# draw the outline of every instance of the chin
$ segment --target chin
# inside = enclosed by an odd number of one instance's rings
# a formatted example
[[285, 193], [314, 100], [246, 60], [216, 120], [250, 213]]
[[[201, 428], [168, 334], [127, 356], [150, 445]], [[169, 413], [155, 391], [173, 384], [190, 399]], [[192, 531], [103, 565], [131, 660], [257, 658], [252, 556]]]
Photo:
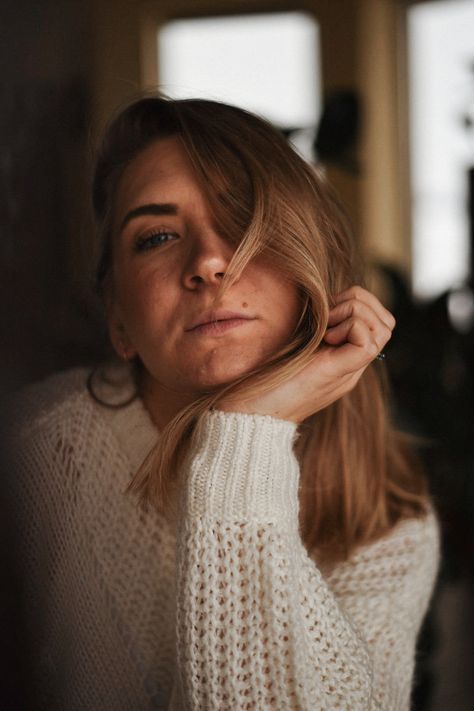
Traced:
[[190, 382], [190, 390], [198, 391], [202, 391], [202, 392], [230, 384], [245, 373], [243, 372], [238, 372], [234, 374], [218, 374], [212, 375], [208, 374], [204, 377], [195, 378], [191, 384]]
[[222, 363], [210, 365], [208, 364], [195, 370], [190, 374], [192, 382], [191, 389], [200, 390], [211, 389], [229, 384], [249, 372], [257, 366], [257, 362], [251, 361], [244, 363], [239, 359], [227, 364]]

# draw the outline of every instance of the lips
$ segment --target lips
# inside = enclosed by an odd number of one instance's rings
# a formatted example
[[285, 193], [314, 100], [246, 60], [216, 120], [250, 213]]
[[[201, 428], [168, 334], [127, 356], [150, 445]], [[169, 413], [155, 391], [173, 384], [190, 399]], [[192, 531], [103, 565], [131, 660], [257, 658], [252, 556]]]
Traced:
[[191, 331], [206, 324], [215, 324], [215, 323], [227, 321], [235, 319], [246, 320], [251, 320], [255, 317], [249, 315], [231, 311], [221, 310], [214, 311], [207, 311], [203, 313], [184, 330]]

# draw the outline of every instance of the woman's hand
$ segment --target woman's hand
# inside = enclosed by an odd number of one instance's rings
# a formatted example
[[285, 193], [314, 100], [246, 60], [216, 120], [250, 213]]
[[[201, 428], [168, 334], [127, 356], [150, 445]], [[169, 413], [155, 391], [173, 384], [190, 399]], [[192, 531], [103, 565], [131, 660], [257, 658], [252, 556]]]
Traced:
[[353, 388], [366, 368], [384, 347], [391, 337], [396, 320], [372, 293], [356, 285], [337, 295], [335, 305], [330, 311], [327, 330], [324, 339], [325, 345], [321, 345], [310, 364], [292, 379], [257, 397], [243, 401], [223, 401], [217, 405], [220, 410], [266, 415], [299, 423], [337, 400]]

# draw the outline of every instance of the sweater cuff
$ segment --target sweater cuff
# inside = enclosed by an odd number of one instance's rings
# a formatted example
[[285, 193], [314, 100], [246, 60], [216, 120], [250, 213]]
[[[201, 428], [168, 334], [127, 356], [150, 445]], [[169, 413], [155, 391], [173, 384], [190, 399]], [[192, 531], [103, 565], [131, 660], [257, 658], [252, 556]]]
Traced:
[[207, 516], [220, 520], [245, 521], [250, 519], [266, 522], [276, 521], [297, 524], [298, 506], [299, 465], [293, 450], [293, 445], [297, 435], [297, 424], [263, 415], [256, 415], [214, 410], [204, 416], [191, 449], [186, 479], [185, 513], [192, 516]]

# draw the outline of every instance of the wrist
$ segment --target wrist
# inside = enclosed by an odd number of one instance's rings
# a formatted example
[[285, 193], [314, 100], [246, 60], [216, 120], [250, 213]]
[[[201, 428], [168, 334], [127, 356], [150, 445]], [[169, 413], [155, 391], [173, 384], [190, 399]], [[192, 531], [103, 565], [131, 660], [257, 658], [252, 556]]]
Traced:
[[260, 417], [268, 417], [281, 422], [288, 422], [295, 426], [300, 425], [300, 420], [295, 416], [285, 414], [284, 417], [279, 411], [271, 410], [267, 410], [261, 406], [257, 407], [252, 405], [250, 401], [235, 401], [227, 402], [219, 402], [217, 407], [211, 411], [220, 411], [226, 413], [249, 415]]
[[296, 424], [264, 415], [215, 410], [205, 414], [190, 451], [189, 468], [186, 478], [185, 509], [189, 515], [208, 515], [223, 520], [244, 521], [250, 519], [281, 522], [286, 519], [297, 521], [299, 468], [293, 448], [297, 432]]

